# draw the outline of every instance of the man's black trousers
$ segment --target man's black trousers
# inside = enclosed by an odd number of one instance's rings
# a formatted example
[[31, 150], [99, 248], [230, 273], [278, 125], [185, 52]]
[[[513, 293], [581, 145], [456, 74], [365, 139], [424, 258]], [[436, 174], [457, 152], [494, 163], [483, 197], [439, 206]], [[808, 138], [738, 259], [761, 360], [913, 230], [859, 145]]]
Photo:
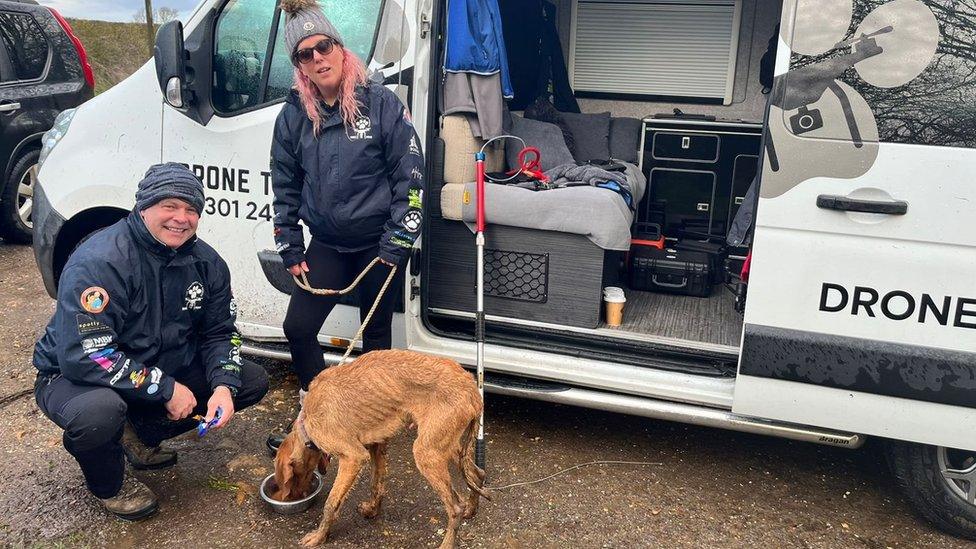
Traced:
[[[126, 419], [130, 420], [141, 441], [150, 446], [156, 446], [161, 442], [195, 428], [198, 422], [189, 418], [179, 421], [169, 421], [163, 404], [126, 400], [116, 391], [108, 387], [76, 384], [60, 375], [48, 376], [38, 376], [35, 387], [36, 402], [45, 415], [64, 430], [63, 443], [66, 450], [78, 461], [89, 489], [96, 497], [107, 498], [115, 496], [121, 488], [124, 472], [124, 457], [120, 441]], [[242, 386], [234, 399], [235, 413], [260, 401], [268, 390], [268, 375], [261, 366], [242, 359]], [[195, 368], [184, 374], [175, 376], [177, 381], [187, 386], [194, 393], [197, 403], [194, 413], [204, 415], [212, 393], [202, 368]]]

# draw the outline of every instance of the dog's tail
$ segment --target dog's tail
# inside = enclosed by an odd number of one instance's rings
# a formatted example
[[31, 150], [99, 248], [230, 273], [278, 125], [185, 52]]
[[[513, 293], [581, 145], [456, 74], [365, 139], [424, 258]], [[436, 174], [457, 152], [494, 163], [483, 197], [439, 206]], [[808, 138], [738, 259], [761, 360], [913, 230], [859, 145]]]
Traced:
[[475, 437], [478, 427], [479, 417], [474, 417], [462, 435], [461, 442], [461, 455], [460, 464], [465, 482], [470, 489], [490, 502], [492, 498], [486, 493], [482, 487], [484, 481], [485, 475], [484, 471], [479, 468], [474, 461]]

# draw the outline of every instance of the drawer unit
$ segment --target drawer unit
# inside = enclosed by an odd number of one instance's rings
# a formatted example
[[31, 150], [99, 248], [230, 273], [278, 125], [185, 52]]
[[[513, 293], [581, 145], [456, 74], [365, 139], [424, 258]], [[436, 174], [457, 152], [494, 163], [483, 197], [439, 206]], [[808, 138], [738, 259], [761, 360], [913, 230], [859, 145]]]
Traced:
[[638, 208], [637, 222], [661, 223], [666, 237], [679, 238], [704, 233], [723, 236], [728, 232], [731, 220], [756, 172], [760, 152], [762, 124], [649, 117], [644, 119], [640, 165], [648, 181], [648, 190]]
[[652, 153], [654, 160], [668, 160], [713, 163], [718, 160], [720, 140], [719, 135], [713, 135], [684, 132], [661, 132], [653, 133]]

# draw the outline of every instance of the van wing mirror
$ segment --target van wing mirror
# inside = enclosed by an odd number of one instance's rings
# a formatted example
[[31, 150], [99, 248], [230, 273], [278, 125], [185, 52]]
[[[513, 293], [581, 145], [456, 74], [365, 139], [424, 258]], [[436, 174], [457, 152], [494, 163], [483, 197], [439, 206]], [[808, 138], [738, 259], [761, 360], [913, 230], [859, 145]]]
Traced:
[[158, 82], [166, 102], [175, 108], [182, 109], [186, 107], [190, 99], [186, 84], [186, 71], [185, 66], [186, 52], [184, 47], [183, 28], [181, 21], [175, 20], [163, 24], [157, 32], [154, 50], [154, 57]]

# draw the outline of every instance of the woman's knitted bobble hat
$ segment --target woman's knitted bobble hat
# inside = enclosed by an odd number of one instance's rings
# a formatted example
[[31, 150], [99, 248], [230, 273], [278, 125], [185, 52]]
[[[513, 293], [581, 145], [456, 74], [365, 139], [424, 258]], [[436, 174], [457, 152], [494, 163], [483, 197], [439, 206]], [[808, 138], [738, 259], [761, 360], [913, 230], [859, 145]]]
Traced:
[[292, 55], [300, 42], [310, 36], [319, 35], [324, 35], [334, 39], [342, 45], [343, 41], [338, 31], [325, 15], [321, 8], [316, 0], [281, 0], [280, 7], [286, 13], [285, 29], [285, 41], [289, 51]]

